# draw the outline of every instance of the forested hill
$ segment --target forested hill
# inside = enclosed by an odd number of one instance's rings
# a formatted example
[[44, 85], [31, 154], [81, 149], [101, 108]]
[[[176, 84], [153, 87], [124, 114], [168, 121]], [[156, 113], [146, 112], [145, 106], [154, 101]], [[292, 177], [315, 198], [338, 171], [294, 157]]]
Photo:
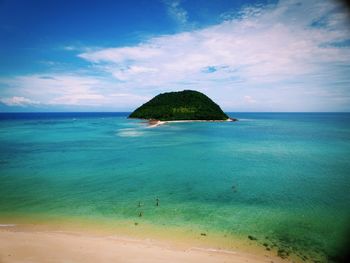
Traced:
[[172, 92], [160, 94], [138, 108], [128, 117], [132, 118], [149, 119], [154, 119], [166, 121], [175, 120], [225, 120], [229, 118], [221, 109], [220, 107], [204, 94], [197, 91], [189, 90], [185, 90], [180, 92]]

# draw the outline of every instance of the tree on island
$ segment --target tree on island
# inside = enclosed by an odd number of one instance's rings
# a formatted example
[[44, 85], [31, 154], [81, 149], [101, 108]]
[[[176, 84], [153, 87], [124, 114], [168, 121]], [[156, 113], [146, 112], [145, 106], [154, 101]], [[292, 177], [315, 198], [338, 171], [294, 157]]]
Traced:
[[197, 91], [189, 90], [183, 90], [185, 91], [163, 93], [158, 95], [138, 108], [132, 113], [130, 114], [129, 118], [154, 119], [163, 121], [186, 120], [226, 120], [230, 118], [224, 113], [220, 107], [204, 94]]

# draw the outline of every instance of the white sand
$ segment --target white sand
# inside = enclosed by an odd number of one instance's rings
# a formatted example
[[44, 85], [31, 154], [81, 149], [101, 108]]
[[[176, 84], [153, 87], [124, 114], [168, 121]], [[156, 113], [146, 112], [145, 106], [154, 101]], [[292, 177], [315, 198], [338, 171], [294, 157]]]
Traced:
[[277, 257], [251, 254], [244, 252], [207, 249], [184, 244], [180, 247], [176, 246], [172, 246], [162, 241], [158, 241], [147, 239], [134, 239], [113, 235], [101, 235], [84, 232], [48, 230], [41, 230], [35, 227], [23, 228], [17, 226], [9, 225], [0, 228], [0, 263], [13, 262], [82, 262], [87, 263], [91, 262], [95, 263], [112, 262], [116, 263], [121, 262], [125, 263], [146, 262], [154, 263], [161, 262], [165, 262], [169, 263], [176, 262], [187, 262], [192, 263], [199, 262], [203, 263], [228, 262], [244, 263], [249, 262], [253, 263], [262, 262], [288, 262]]
[[232, 122], [234, 121], [230, 118], [226, 120], [185, 120], [167, 121], [153, 120], [149, 122], [149, 126], [147, 127], [151, 128], [166, 124], [177, 123], [183, 123], [200, 122]]

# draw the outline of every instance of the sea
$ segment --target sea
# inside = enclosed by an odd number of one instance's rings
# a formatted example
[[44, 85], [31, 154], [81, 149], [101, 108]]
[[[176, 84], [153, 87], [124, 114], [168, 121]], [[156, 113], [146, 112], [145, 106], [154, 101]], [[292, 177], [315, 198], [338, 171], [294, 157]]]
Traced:
[[336, 261], [339, 253], [350, 235], [350, 113], [228, 113], [229, 117], [239, 118], [238, 122], [209, 122], [171, 123], [151, 128], [145, 121], [126, 118], [129, 113], [0, 113], [0, 216], [16, 215], [61, 216], [66, 217], [142, 221], [150, 224], [199, 229], [206, 233], [220, 233], [245, 238], [265, 246], [267, 250], [275, 249], [282, 258], [294, 253], [302, 260]]

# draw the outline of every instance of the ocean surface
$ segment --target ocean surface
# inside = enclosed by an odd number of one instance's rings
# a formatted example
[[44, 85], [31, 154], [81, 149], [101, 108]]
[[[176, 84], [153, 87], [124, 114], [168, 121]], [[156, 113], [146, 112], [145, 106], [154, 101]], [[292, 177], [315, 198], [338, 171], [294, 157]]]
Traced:
[[[1, 113], [0, 118], [0, 215], [43, 215], [105, 218], [142, 221], [157, 225], [191, 227], [202, 230], [209, 234], [213, 232], [252, 238], [269, 248], [274, 247], [280, 250], [280, 255], [293, 253], [304, 259], [319, 257], [333, 259], [349, 232], [350, 196], [350, 114], [344, 113], [228, 113], [232, 117], [238, 118], [239, 122], [193, 123], [172, 123], [150, 129], [143, 121], [127, 119], [127, 113]], [[159, 207], [155, 205], [159, 198]]]

